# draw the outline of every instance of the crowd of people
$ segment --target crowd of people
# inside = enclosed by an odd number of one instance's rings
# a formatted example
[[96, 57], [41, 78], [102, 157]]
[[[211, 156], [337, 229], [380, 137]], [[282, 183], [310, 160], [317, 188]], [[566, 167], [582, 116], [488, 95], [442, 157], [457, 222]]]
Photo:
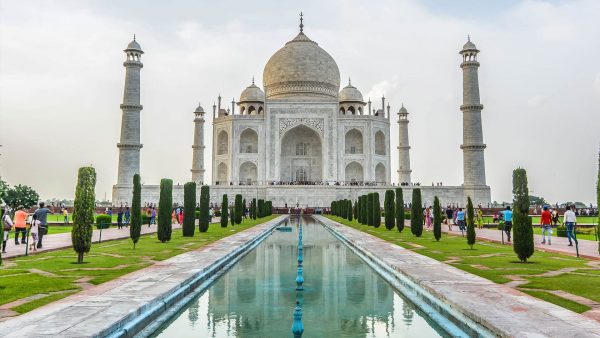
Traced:
[[[11, 232], [14, 231], [14, 235], [15, 245], [30, 245], [29, 250], [36, 251], [43, 247], [43, 238], [48, 232], [48, 228], [47, 215], [54, 213], [46, 207], [44, 202], [40, 202], [38, 208], [32, 213], [28, 212], [27, 208], [23, 206], [18, 206], [14, 212], [13, 217], [11, 217], [12, 210], [6, 207], [3, 214], [2, 221], [3, 230], [2, 253], [6, 253], [6, 248]], [[27, 226], [28, 222], [30, 226], [28, 230]]]

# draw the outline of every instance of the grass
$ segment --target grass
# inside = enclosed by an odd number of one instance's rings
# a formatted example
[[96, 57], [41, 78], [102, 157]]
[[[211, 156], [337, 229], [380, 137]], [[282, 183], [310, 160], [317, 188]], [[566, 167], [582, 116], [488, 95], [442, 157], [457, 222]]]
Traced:
[[[356, 220], [351, 222], [335, 216], [327, 216], [328, 218], [361, 231], [365, 232], [418, 253], [443, 262], [456, 260], [447, 264], [487, 279], [499, 284], [503, 284], [512, 280], [510, 276], [518, 275], [525, 280], [527, 284], [521, 285], [518, 289], [538, 298], [577, 312], [588, 311], [588, 306], [548, 293], [547, 290], [559, 290], [600, 302], [600, 268], [586, 264], [591, 260], [564, 255], [539, 251], [535, 251], [534, 255], [525, 264], [519, 261], [511, 246], [488, 242], [478, 241], [470, 250], [466, 238], [443, 234], [440, 241], [436, 242], [431, 231], [424, 231], [422, 237], [416, 237], [410, 232], [410, 228], [405, 228], [401, 233], [394, 229], [389, 231], [383, 226], [376, 228], [359, 224]], [[555, 276], [546, 276], [545, 274], [568, 268], [576, 268], [572, 272], [562, 271]], [[418, 249], [410, 243], [416, 244], [423, 247]]]
[[82, 281], [96, 285], [103, 283], [148, 266], [157, 261], [161, 261], [188, 251], [194, 250], [203, 246], [277, 217], [276, 215], [254, 220], [247, 220], [239, 225], [222, 228], [218, 225], [211, 224], [207, 233], [200, 233], [196, 231], [194, 237], [183, 237], [180, 230], [174, 230], [170, 242], [162, 243], [156, 239], [156, 234], [141, 235], [135, 250], [130, 239], [125, 239], [92, 244], [90, 252], [85, 256], [84, 264], [76, 264], [76, 254], [71, 248], [41, 253], [35, 255], [4, 260], [3, 265], [0, 269], [0, 305], [38, 294], [49, 294], [49, 296], [23, 304], [12, 309], [20, 313], [26, 312], [48, 303], [65, 297], [81, 289], [77, 281]]

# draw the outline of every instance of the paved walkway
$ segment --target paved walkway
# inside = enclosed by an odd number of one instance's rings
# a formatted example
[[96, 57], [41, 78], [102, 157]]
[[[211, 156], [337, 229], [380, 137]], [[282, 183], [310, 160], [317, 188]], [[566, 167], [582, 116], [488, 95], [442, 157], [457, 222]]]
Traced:
[[[29, 254], [36, 254], [41, 252], [67, 248], [72, 247], [71, 232], [66, 233], [52, 234], [43, 237], [43, 248], [36, 251], [29, 251]], [[2, 258], [7, 258], [24, 256], [25, 254], [26, 245], [15, 245], [14, 238], [14, 232], [11, 232], [9, 240], [7, 243], [6, 253], [2, 254]], [[125, 238], [129, 238], [130, 234], [129, 228], [118, 229], [117, 227], [110, 227], [112, 228], [102, 230], [102, 241], [112, 240]], [[141, 229], [141, 234], [156, 233], [157, 229], [157, 225], [151, 225], [149, 228], [147, 225], [143, 225]], [[93, 230], [92, 240], [96, 244], [100, 238], [100, 230]], [[178, 229], [182, 226], [178, 224], [173, 224], [173, 229]]]
[[[576, 251], [575, 244], [572, 246], [568, 246], [568, 238], [552, 236], [552, 245], [541, 244], [542, 236], [534, 234], [534, 243], [536, 249], [545, 251], [576, 256]], [[594, 259], [600, 259], [600, 255], [598, 251], [598, 242], [589, 240], [585, 240], [579, 239], [578, 242], [579, 255], [582, 257]], [[476, 229], [476, 235], [478, 239], [488, 240], [499, 243], [502, 243], [502, 232], [494, 229]], [[458, 226], [452, 226], [452, 234], [460, 236], [461, 235]], [[447, 225], [442, 224], [442, 231], [445, 233], [449, 233]], [[508, 246], [513, 244], [506, 241], [506, 236], [504, 233], [504, 243]], [[556, 229], [553, 233], [556, 234]]]
[[159, 262], [151, 266], [128, 274], [116, 279], [93, 287], [0, 323], [0, 336], [8, 338], [21, 337], [29, 338], [46, 337], [104, 337], [119, 330], [130, 329], [134, 332], [138, 327], [131, 327], [127, 325], [137, 325], [144, 326], [149, 323], [143, 320], [139, 322], [131, 321], [139, 314], [151, 312], [161, 314], [185, 295], [177, 292], [190, 291], [220, 270], [233, 256], [242, 252], [258, 238], [272, 231], [276, 224], [284, 220], [288, 215], [284, 215], [206, 245], [196, 250], [187, 252]]
[[407, 279], [410, 283], [405, 283], [405, 288], [409, 292], [417, 286], [444, 303], [454, 311], [458, 311], [473, 322], [481, 324], [497, 336], [502, 337], [600, 337], [600, 324], [594, 320], [547, 302], [539, 300], [507, 286], [498, 284], [406, 249], [364, 232], [334, 222], [322, 216], [314, 216], [342, 236], [353, 246], [379, 261], [383, 265], [393, 270], [399, 281]]

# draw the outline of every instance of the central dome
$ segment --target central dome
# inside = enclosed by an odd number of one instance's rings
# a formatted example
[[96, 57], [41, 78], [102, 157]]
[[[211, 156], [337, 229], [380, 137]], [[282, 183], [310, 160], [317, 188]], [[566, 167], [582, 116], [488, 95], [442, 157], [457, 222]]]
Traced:
[[300, 32], [294, 39], [288, 42], [271, 57], [265, 67], [263, 75], [263, 84], [267, 98], [283, 98], [293, 96], [324, 96], [337, 99], [340, 83], [340, 75], [338, 67], [333, 58], [315, 42], [309, 39], [304, 33]]

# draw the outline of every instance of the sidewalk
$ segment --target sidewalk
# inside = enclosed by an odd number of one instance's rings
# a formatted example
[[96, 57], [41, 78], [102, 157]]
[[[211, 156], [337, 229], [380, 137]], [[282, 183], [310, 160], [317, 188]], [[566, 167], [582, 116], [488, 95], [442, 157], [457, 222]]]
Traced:
[[[68, 248], [72, 247], [71, 232], [55, 234], [47, 235], [43, 237], [43, 248], [36, 251], [29, 251], [29, 255], [37, 254], [42, 252]], [[2, 254], [2, 259], [23, 256], [25, 255], [26, 245], [15, 245], [14, 238], [15, 233], [11, 232], [6, 249], [7, 253]], [[125, 228], [119, 229], [115, 226], [108, 229], [102, 229], [102, 242], [117, 239], [129, 238], [130, 234], [129, 228]], [[151, 225], [149, 228], [148, 225], [142, 225], [141, 230], [141, 234], [157, 233], [157, 225]], [[93, 243], [97, 243], [100, 237], [100, 230], [97, 229], [93, 231], [92, 240]], [[177, 229], [181, 228], [181, 224], [173, 224], [173, 229]]]
[[[574, 242], [572, 246], [568, 246], [568, 239], [565, 237], [560, 237], [552, 236], [552, 245], [541, 244], [542, 236], [534, 234], [534, 244], [536, 249], [544, 251], [576, 256], [576, 250]], [[598, 251], [598, 242], [589, 240], [578, 239], [579, 253], [580, 257], [595, 259], [600, 259], [600, 255]], [[502, 233], [500, 230], [492, 229], [476, 229], [476, 237], [479, 239], [500, 243], [502, 242]], [[442, 232], [460, 236], [462, 234], [457, 226], [452, 226], [452, 232], [449, 232], [447, 225], [442, 224]], [[512, 243], [507, 243], [506, 234], [504, 234], [504, 243], [507, 245], [512, 245]], [[557, 234], [555, 230], [553, 234]]]

